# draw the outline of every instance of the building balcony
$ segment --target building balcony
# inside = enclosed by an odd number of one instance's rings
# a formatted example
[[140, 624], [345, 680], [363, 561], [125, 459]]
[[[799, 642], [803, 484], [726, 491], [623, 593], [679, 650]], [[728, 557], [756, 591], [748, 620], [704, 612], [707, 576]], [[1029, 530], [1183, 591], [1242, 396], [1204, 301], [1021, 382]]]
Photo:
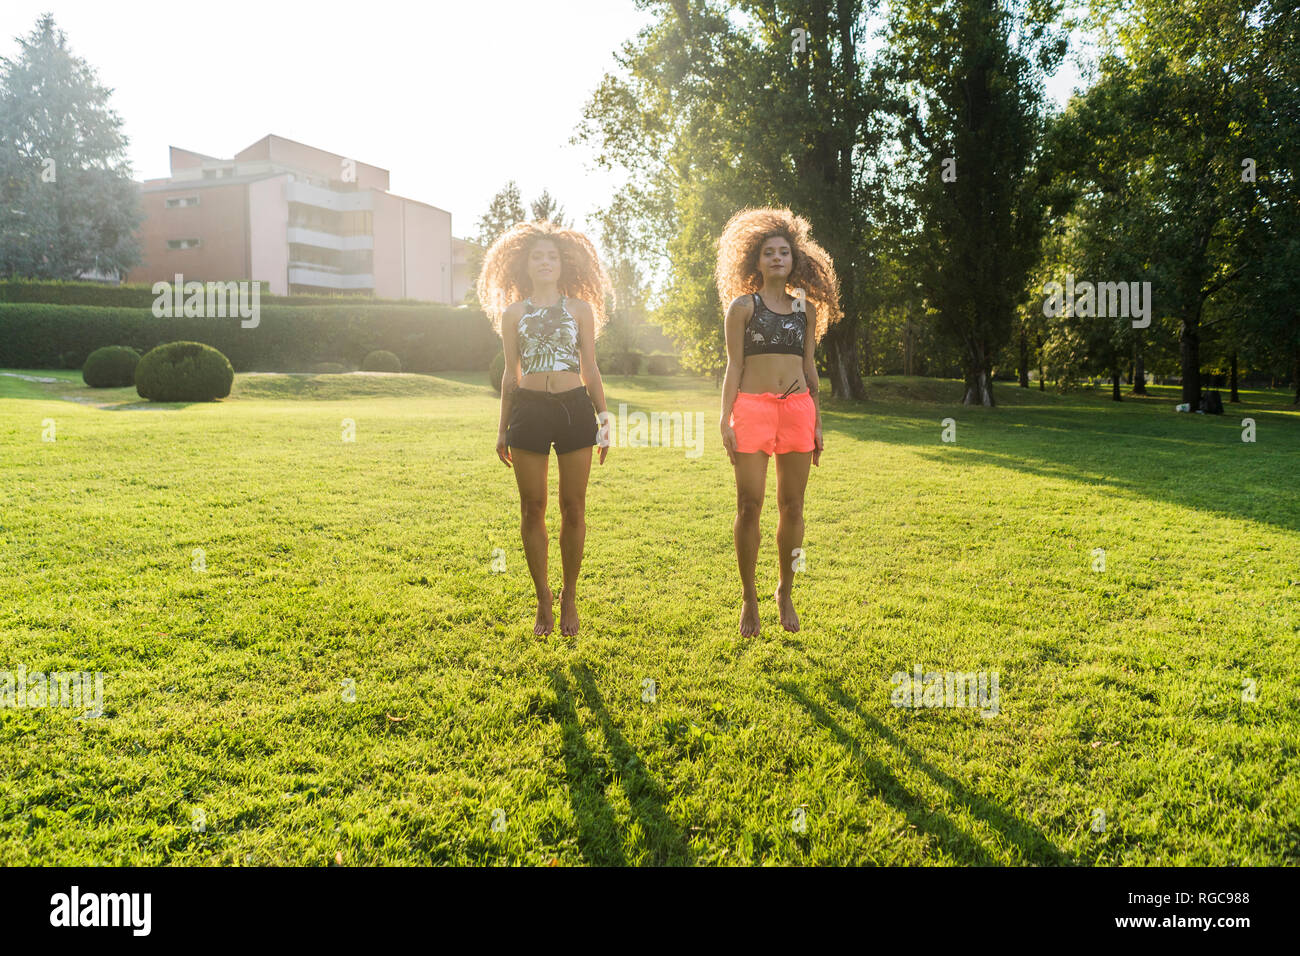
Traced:
[[320, 248], [340, 251], [359, 250], [370, 250], [374, 248], [373, 236], [363, 235], [342, 236], [305, 227], [289, 225], [287, 229], [287, 242]]
[[359, 211], [372, 209], [372, 199], [370, 190], [342, 193], [295, 181], [286, 184], [286, 199], [290, 202], [295, 202], [335, 211]]
[[329, 271], [330, 267], [322, 266], [299, 266], [291, 263], [288, 275], [289, 285], [298, 285], [313, 286], [332, 289], [371, 289], [375, 286], [373, 274], [345, 274]]

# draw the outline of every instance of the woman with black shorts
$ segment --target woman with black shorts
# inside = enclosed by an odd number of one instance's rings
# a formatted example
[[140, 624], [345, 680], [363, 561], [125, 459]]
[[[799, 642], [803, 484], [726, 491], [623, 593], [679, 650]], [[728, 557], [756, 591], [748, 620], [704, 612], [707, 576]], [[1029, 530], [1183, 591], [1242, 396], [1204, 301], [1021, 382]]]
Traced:
[[608, 421], [602, 381], [595, 357], [595, 339], [606, 321], [605, 302], [610, 282], [589, 239], [577, 231], [561, 229], [548, 222], [520, 223], [501, 236], [487, 251], [477, 285], [478, 297], [503, 342], [505, 359], [497, 453], [502, 462], [513, 467], [521, 500], [521, 536], [537, 599], [534, 635], [548, 635], [554, 627], [553, 595], [548, 583], [547, 484], [550, 447], [554, 446], [558, 462], [563, 582], [561, 593], [561, 632], [567, 636], [578, 634], [577, 585], [585, 541], [585, 498], [594, 445], [600, 444], [599, 459], [603, 465], [608, 451], [607, 428], [601, 434], [596, 420]]

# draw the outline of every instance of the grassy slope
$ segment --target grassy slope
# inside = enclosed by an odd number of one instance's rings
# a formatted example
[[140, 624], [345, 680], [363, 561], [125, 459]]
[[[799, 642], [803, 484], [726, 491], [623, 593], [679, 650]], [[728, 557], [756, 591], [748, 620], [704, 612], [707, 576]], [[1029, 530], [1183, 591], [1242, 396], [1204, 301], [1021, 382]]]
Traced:
[[[106, 717], [78, 722], [67, 709], [0, 710], [0, 863], [332, 863], [634, 863], [1300, 863], [1299, 508], [1294, 492], [1300, 419], [1279, 394], [1249, 393], [1222, 418], [1173, 414], [1171, 396], [1122, 402], [999, 387], [1000, 409], [961, 409], [958, 383], [892, 379], [873, 382], [870, 404], [826, 410], [827, 452], [808, 494], [807, 572], [797, 582], [803, 632], [782, 633], [769, 600], [759, 641], [740, 641], [730, 527], [734, 490], [716, 434], [716, 391], [696, 379], [610, 379], [610, 406], [704, 411], [705, 456], [689, 460], [680, 448], [615, 449], [591, 480], [580, 638], [533, 638], [513, 479], [493, 454], [497, 404], [479, 376], [239, 376], [232, 399], [213, 405], [144, 407], [129, 390], [86, 390], [75, 373], [30, 372], [62, 378], [49, 386], [0, 375], [0, 669], [105, 671]], [[891, 707], [889, 676], [917, 664], [928, 670], [999, 670], [1001, 713]], [[769, 481], [760, 582], [775, 583], [774, 475]], [[552, 486], [552, 578], [558, 580], [558, 514]], [[1257, 418], [1258, 443], [1239, 441], [1243, 413]], [[940, 442], [941, 418], [957, 419], [957, 444]], [[40, 441], [42, 419], [55, 418], [57, 442]], [[658, 682], [657, 703], [640, 701], [645, 678]], [[206, 550], [207, 573], [191, 571], [192, 549]], [[356, 421], [356, 443], [340, 441], [342, 419]], [[506, 573], [491, 573], [493, 548], [506, 551]], [[807, 833], [791, 829], [796, 806], [806, 806]], [[1106, 572], [1090, 569], [1096, 547], [1106, 549]], [[1245, 678], [1256, 682], [1258, 702], [1242, 702]]]

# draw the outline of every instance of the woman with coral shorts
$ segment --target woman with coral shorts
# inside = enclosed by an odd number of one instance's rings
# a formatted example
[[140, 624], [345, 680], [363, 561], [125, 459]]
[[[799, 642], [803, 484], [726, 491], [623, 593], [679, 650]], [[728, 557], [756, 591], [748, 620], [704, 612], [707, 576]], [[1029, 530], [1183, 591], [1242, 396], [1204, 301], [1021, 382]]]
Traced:
[[782, 627], [793, 633], [801, 626], [792, 601], [792, 586], [804, 536], [803, 503], [811, 465], [819, 463], [823, 445], [814, 350], [830, 324], [839, 318], [838, 283], [830, 257], [810, 236], [809, 222], [785, 209], [748, 209], [733, 215], [720, 238], [716, 278], [721, 303], [730, 303], [725, 318], [727, 357], [720, 425], [723, 442], [734, 468], [737, 490], [737, 510], [733, 530], [743, 594], [739, 628], [741, 636], [756, 636], [761, 628], [755, 578], [760, 539], [759, 520], [765, 493], [768, 458], [776, 457], [778, 511], [777, 539], [779, 582], [775, 592]]

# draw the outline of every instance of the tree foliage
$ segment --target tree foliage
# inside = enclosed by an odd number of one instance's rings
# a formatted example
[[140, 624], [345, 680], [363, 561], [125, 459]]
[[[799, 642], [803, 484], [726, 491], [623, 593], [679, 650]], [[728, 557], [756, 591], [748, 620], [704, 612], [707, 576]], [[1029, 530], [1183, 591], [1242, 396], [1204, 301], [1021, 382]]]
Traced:
[[0, 60], [0, 227], [0, 275], [70, 280], [90, 271], [120, 276], [140, 261], [135, 233], [140, 221], [137, 193], [126, 156], [127, 138], [121, 131], [122, 121], [108, 104], [112, 91], [100, 85], [93, 69], [69, 50], [67, 40], [50, 15], [44, 15], [27, 38], [18, 38], [19, 56]]

